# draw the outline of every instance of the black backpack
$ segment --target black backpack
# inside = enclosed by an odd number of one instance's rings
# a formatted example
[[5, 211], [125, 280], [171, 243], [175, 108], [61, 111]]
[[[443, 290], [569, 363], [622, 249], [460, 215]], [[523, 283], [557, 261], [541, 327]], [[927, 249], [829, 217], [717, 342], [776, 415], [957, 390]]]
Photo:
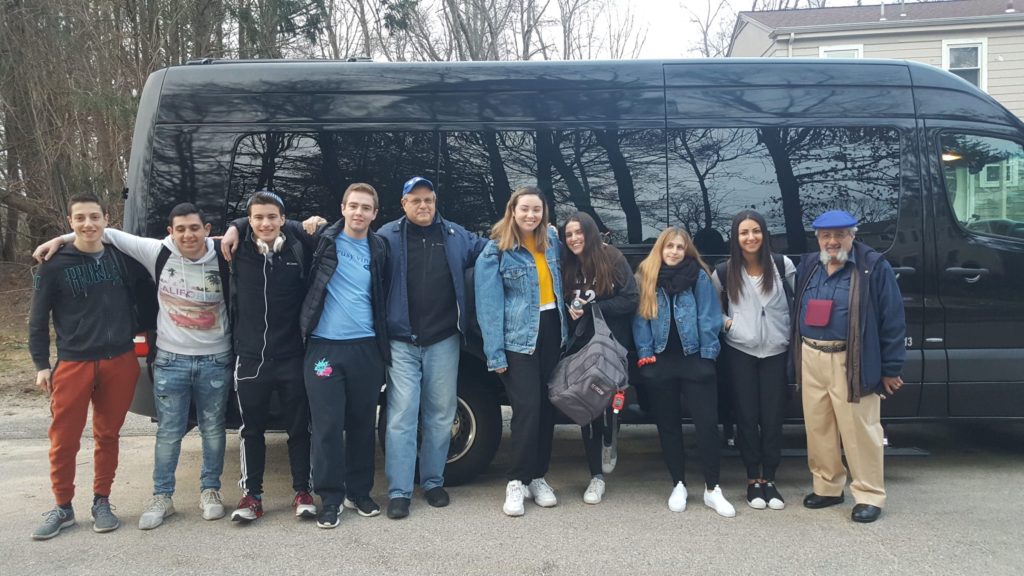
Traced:
[[125, 272], [131, 300], [134, 334], [155, 330], [159, 306], [157, 298], [157, 288], [155, 283], [143, 266], [134, 259], [129, 257], [112, 245], [108, 245], [107, 249], [111, 250], [121, 270]]

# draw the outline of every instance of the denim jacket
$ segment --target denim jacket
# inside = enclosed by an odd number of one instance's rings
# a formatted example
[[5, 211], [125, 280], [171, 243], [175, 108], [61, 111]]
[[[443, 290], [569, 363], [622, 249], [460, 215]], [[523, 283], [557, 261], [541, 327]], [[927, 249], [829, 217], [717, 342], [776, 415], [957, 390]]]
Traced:
[[[527, 354], [535, 353], [540, 322], [538, 274], [533, 256], [525, 247], [517, 246], [501, 253], [495, 240], [490, 240], [476, 261], [475, 282], [476, 313], [483, 337], [483, 347], [488, 370], [492, 371], [507, 367], [505, 351]], [[566, 312], [563, 299], [560, 266], [560, 243], [555, 230], [548, 229], [548, 246], [545, 255], [552, 279], [561, 326], [561, 346], [565, 345], [568, 339]]]
[[[715, 360], [720, 352], [719, 333], [722, 327], [721, 307], [718, 294], [707, 274], [701, 269], [694, 287], [675, 295], [672, 299], [678, 331], [685, 356], [699, 351], [701, 358]], [[633, 322], [633, 336], [639, 358], [651, 357], [664, 351], [667, 344], [670, 330], [669, 296], [663, 289], [657, 288], [657, 318], [648, 320], [636, 313]]]

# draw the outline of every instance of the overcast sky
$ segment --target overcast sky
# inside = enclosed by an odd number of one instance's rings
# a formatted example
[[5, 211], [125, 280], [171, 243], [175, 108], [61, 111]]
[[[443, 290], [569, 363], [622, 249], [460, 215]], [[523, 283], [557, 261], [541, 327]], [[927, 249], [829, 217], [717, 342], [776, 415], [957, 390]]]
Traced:
[[[691, 17], [686, 8], [703, 15], [707, 9], [708, 0], [617, 0], [622, 6], [629, 5], [636, 15], [638, 24], [646, 24], [648, 28], [648, 36], [640, 57], [653, 59], [670, 58], [697, 57], [688, 50], [699, 36], [699, 29], [690, 22]], [[733, 0], [729, 3], [736, 12], [750, 10], [753, 0]], [[828, 6], [856, 5], [856, 0], [829, 0]], [[864, 0], [864, 4], [877, 4], [880, 0]], [[893, 0], [885, 4], [895, 4]]]

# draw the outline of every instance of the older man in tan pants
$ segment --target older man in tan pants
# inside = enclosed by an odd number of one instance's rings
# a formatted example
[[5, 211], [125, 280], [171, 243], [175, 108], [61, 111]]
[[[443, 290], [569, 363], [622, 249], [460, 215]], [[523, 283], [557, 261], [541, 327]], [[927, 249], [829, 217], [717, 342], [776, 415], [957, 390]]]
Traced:
[[852, 478], [851, 491], [856, 503], [851, 516], [856, 523], [877, 521], [885, 504], [883, 453], [883, 433], [880, 421], [880, 394], [894, 394], [902, 385], [901, 373], [906, 354], [904, 308], [894, 272], [878, 252], [855, 240], [857, 220], [843, 211], [829, 211], [813, 222], [821, 252], [804, 255], [798, 268], [796, 310], [794, 317], [794, 360], [800, 385], [807, 436], [808, 462], [813, 479], [813, 492], [803, 499], [805, 507], [819, 509], [842, 503], [847, 474], [841, 458], [844, 449]]

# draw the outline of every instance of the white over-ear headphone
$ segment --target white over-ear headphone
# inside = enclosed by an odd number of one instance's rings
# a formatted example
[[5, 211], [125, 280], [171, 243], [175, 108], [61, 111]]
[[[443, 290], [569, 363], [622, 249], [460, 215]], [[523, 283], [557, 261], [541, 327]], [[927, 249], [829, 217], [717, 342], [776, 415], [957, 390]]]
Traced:
[[286, 239], [284, 234], [280, 233], [275, 239], [271, 246], [261, 239], [257, 238], [255, 240], [257, 250], [259, 254], [264, 255], [271, 253], [277, 253], [281, 251], [285, 243]]

